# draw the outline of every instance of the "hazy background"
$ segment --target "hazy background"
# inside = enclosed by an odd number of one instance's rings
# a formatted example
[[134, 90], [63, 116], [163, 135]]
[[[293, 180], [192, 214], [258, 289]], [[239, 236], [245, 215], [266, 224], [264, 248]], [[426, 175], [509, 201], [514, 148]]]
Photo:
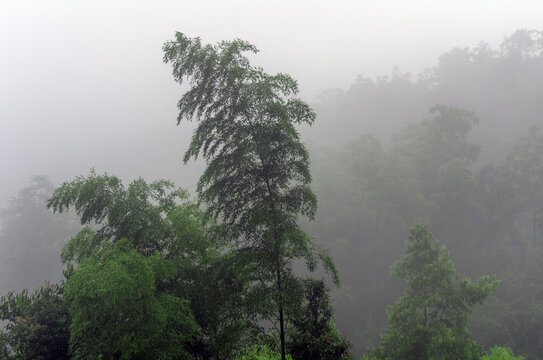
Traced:
[[403, 72], [417, 74], [424, 69], [436, 65], [438, 56], [456, 46], [475, 46], [483, 39], [492, 46], [498, 46], [505, 36], [520, 28], [539, 28], [543, 9], [541, 1], [332, 1], [21, 1], [1, 0], [0, 6], [0, 208], [24, 185], [32, 174], [48, 174], [55, 183], [86, 173], [92, 167], [128, 178], [141, 175], [149, 179], [170, 178], [191, 189], [201, 169], [197, 166], [182, 167], [180, 158], [191, 132], [190, 124], [175, 128], [176, 104], [182, 90], [173, 82], [169, 66], [162, 63], [162, 44], [180, 31], [213, 43], [224, 39], [243, 38], [257, 45], [261, 52], [253, 60], [270, 72], [287, 72], [299, 81], [302, 97], [313, 103], [323, 90], [331, 88], [347, 89], [360, 74], [371, 77], [388, 74], [397, 66]]
[[[54, 217], [43, 204], [58, 183], [89, 173], [90, 168], [121, 177], [126, 183], [140, 175], [148, 181], [165, 177], [194, 193], [196, 180], [203, 171], [202, 163], [181, 164], [193, 127], [189, 122], [176, 127], [176, 104], [184, 89], [174, 82], [169, 65], [162, 63], [162, 45], [179, 31], [208, 43], [237, 38], [248, 40], [262, 51], [250, 59], [270, 73], [286, 72], [299, 81], [301, 95], [318, 113], [314, 127], [301, 129], [311, 154], [314, 190], [319, 198], [319, 213], [307, 231], [334, 256], [343, 284], [333, 291], [337, 328], [353, 342], [353, 351], [359, 356], [377, 345], [387, 323], [386, 306], [394, 303], [404, 290], [403, 282], [390, 277], [390, 265], [404, 253], [408, 228], [416, 222], [428, 223], [436, 237], [449, 249], [453, 261], [462, 276], [495, 275], [503, 284], [472, 317], [474, 337], [485, 347], [507, 345], [530, 360], [543, 358], [543, 281], [543, 136], [532, 127], [543, 125], [543, 32], [518, 29], [541, 30], [542, 1], [211, 1], [0, 1], [0, 293], [60, 280], [59, 248], [79, 227], [76, 217]], [[473, 111], [481, 122], [472, 124], [456, 106]], [[435, 104], [447, 105], [436, 113], [428, 114], [428, 109]]]

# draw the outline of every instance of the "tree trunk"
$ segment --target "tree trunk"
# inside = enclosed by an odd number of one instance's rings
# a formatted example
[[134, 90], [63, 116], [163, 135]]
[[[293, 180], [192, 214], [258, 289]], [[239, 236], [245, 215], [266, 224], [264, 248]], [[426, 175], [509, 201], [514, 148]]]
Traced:
[[279, 266], [277, 268], [277, 283], [279, 295], [279, 302], [278, 306], [279, 314], [280, 336], [281, 356], [281, 360], [286, 360], [285, 345], [285, 336], [284, 325], [283, 302], [283, 295], [281, 285], [281, 270]]

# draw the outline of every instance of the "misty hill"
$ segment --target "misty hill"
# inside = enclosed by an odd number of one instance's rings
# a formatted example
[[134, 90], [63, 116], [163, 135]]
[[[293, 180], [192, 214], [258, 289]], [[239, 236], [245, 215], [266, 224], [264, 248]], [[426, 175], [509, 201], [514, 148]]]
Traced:
[[386, 141], [406, 124], [426, 118], [428, 109], [436, 104], [461, 107], [474, 111], [481, 121], [474, 131], [474, 140], [483, 146], [482, 162], [501, 160], [508, 149], [520, 135], [524, 134], [529, 125], [542, 125], [543, 101], [543, 36], [541, 32], [532, 30], [518, 30], [504, 40], [499, 48], [492, 48], [484, 42], [474, 48], [455, 48], [440, 56], [438, 64], [415, 77], [408, 73], [402, 73], [398, 70], [389, 75], [373, 79], [360, 75], [348, 90], [333, 89], [323, 92], [315, 106], [318, 116], [315, 126], [306, 132], [310, 140], [327, 145], [337, 145], [356, 138], [362, 134], [371, 133]]

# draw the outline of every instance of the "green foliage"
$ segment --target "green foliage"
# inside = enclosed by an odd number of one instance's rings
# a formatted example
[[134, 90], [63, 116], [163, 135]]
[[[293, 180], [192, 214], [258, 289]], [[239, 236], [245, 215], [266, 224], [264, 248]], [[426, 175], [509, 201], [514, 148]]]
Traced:
[[[209, 164], [199, 181], [198, 193], [207, 206], [209, 213], [219, 217], [227, 225], [226, 229], [236, 237], [245, 236], [249, 242], [272, 231], [270, 222], [283, 224], [280, 233], [298, 232], [294, 220], [298, 213], [312, 217], [316, 208], [316, 200], [308, 185], [311, 180], [308, 164], [308, 155], [293, 124], [313, 122], [315, 115], [305, 103], [291, 96], [298, 92], [296, 82], [288, 76], [283, 74], [272, 76], [265, 73], [260, 68], [252, 67], [242, 52], [257, 50], [245, 41], [222, 42], [218, 47], [201, 46], [199, 39], [190, 39], [177, 32], [176, 40], [164, 45], [165, 60], [173, 65], [175, 79], [181, 83], [186, 78], [191, 78], [191, 89], [183, 95], [178, 104], [180, 111], [178, 120], [196, 118], [199, 122], [190, 146], [185, 155], [185, 162], [201, 153]], [[292, 233], [291, 237], [298, 240], [297, 248], [306, 248], [306, 237]]]
[[93, 236], [88, 229], [83, 229], [81, 233], [71, 240], [64, 249], [62, 254], [64, 262], [73, 261], [79, 261], [85, 257], [96, 252], [105, 244], [111, 241], [115, 242], [122, 238], [126, 238], [136, 250], [145, 255], [150, 255], [157, 251], [168, 251], [167, 247], [175, 236], [166, 215], [172, 213], [176, 208], [179, 201], [188, 199], [186, 191], [174, 187], [173, 183], [163, 180], [147, 183], [141, 178], [134, 181], [125, 188], [118, 177], [106, 175], [97, 175], [93, 170], [88, 177], [81, 176], [69, 182], [64, 183], [54, 191], [53, 195], [47, 202], [47, 206], [57, 212], [64, 212], [73, 206], [76, 212], [80, 216], [82, 225], [93, 224], [100, 226]]
[[161, 256], [145, 257], [134, 250], [123, 248], [122, 241], [118, 246], [103, 250], [82, 262], [65, 284], [65, 297], [68, 304], [72, 320], [70, 327], [70, 347], [75, 359], [92, 359], [107, 358], [130, 359], [159, 358], [188, 358], [188, 348], [197, 335], [197, 327], [189, 307], [187, 301], [165, 293], [157, 293], [157, 283], [170, 275], [170, 269]]
[[465, 359], [478, 359], [481, 349], [471, 338], [468, 328], [468, 315], [474, 305], [481, 304], [491, 291], [497, 287], [498, 282], [487, 277], [482, 277], [474, 283], [467, 279], [460, 279], [457, 274], [446, 250], [435, 241], [426, 226], [415, 226], [410, 230], [409, 239], [405, 256], [393, 265], [392, 274], [397, 277], [406, 278], [408, 290], [389, 311], [389, 328], [383, 337], [381, 346], [377, 351], [376, 355], [385, 359], [448, 359], [452, 360]]
[[296, 81], [286, 74], [269, 75], [260, 68], [251, 66], [244, 52], [258, 52], [254, 46], [242, 40], [224, 41], [215, 46], [202, 45], [199, 38], [191, 39], [178, 32], [175, 40], [164, 44], [164, 61], [172, 64], [174, 78], [178, 82], [190, 81], [190, 87], [178, 102], [178, 121], [195, 119], [198, 124], [184, 158], [185, 162], [202, 155], [208, 165], [198, 183], [197, 191], [209, 214], [220, 221], [222, 233], [227, 237], [235, 240], [234, 244], [250, 270], [250, 287], [246, 296], [252, 315], [258, 315], [248, 319], [256, 329], [263, 319], [278, 324], [282, 356], [284, 360], [285, 316], [296, 304], [292, 301], [300, 297], [286, 297], [289, 288], [295, 288], [296, 279], [292, 270], [292, 260], [304, 259], [311, 271], [315, 268], [317, 259], [322, 259], [326, 269], [338, 280], [334, 265], [326, 254], [319, 254], [309, 237], [297, 224], [299, 214], [313, 219], [316, 209], [316, 198], [310, 187], [309, 155], [294, 125], [314, 123], [315, 114], [307, 104], [296, 97], [298, 90]]
[[311, 280], [304, 280], [304, 295], [305, 301], [303, 306], [292, 319], [292, 322], [294, 330], [290, 332], [290, 340], [287, 345], [289, 352], [294, 360], [301, 359], [320, 359], [324, 360], [351, 359], [352, 355], [348, 352], [351, 345], [346, 339], [341, 337], [337, 331], [333, 322], [333, 317], [331, 301], [328, 295], [328, 290], [323, 281]]
[[[478, 119], [471, 112], [458, 108], [438, 106], [428, 119], [409, 125], [392, 143], [382, 142], [372, 135], [365, 135], [336, 151], [319, 148], [312, 149], [316, 191], [321, 202], [318, 216], [309, 228], [319, 242], [327, 242], [342, 274], [343, 287], [334, 293], [338, 326], [354, 342], [353, 350], [359, 356], [378, 345], [380, 333], [385, 331], [387, 315], [384, 309], [400, 296], [402, 288], [399, 281], [389, 277], [389, 265], [405, 251], [397, 239], [403, 237], [412, 223], [428, 223], [451, 253], [451, 257], [460, 273], [474, 277], [484, 274], [496, 274], [503, 279], [502, 274], [514, 263], [522, 263], [524, 251], [519, 230], [517, 196], [511, 172], [505, 164], [481, 166], [475, 163], [480, 147], [471, 140], [471, 131]], [[492, 328], [478, 328], [477, 338], [480, 342], [485, 334], [500, 333]], [[485, 347], [500, 341], [484, 342]]]
[[[247, 354], [241, 356], [236, 358], [236, 360], [278, 360], [281, 358], [277, 354], [277, 352], [273, 351], [268, 347], [264, 346], [255, 346], [249, 350]], [[287, 355], [286, 358], [288, 360], [293, 360], [293, 357], [291, 355]]]
[[[441, 57], [438, 66], [413, 82], [406, 73], [373, 80], [362, 77], [347, 91], [328, 91], [319, 110], [320, 127], [330, 119], [322, 140], [327, 141], [342, 131], [350, 137], [360, 135], [345, 119], [351, 118], [356, 127], [385, 137], [364, 135], [338, 152], [318, 148], [312, 155], [321, 211], [310, 229], [332, 251], [342, 270], [344, 287], [334, 294], [340, 327], [356, 343], [358, 354], [375, 345], [386, 323], [385, 305], [397, 298], [402, 287], [388, 276], [389, 264], [404, 251], [399, 241], [411, 223], [427, 222], [450, 251], [459, 272], [473, 276], [495, 272], [503, 284], [470, 319], [472, 332], [484, 348], [503, 343], [532, 360], [543, 357], [542, 254], [542, 141], [540, 131], [533, 127], [517, 142], [504, 162], [480, 166], [477, 159], [498, 161], [528, 124], [540, 123], [541, 65], [541, 32], [519, 30], [496, 51], [483, 43], [474, 49], [455, 49]], [[297, 140], [285, 118], [297, 92], [295, 81], [283, 75], [271, 76], [250, 65], [243, 51], [256, 52], [256, 48], [240, 39], [210, 47], [179, 35], [177, 41], [166, 44], [165, 60], [173, 63], [176, 80], [188, 79], [193, 86], [180, 102], [179, 122], [184, 118], [198, 119], [200, 125], [184, 160], [203, 155], [211, 167], [199, 185], [200, 197], [221, 225], [215, 228], [197, 206], [166, 182], [149, 184], [140, 179], [125, 187], [117, 177], [94, 175], [63, 184], [50, 207], [62, 213], [75, 206], [87, 227], [68, 242], [61, 253], [69, 280], [80, 275], [78, 265], [100, 259], [115, 248], [121, 252], [104, 262], [122, 270], [129, 258], [153, 273], [155, 324], [163, 324], [165, 311], [182, 323], [192, 312], [201, 336], [193, 338], [185, 351], [205, 359], [258, 358], [276, 358], [277, 335], [260, 336], [264, 319], [278, 319], [278, 305], [283, 305], [288, 340], [308, 351], [333, 345], [339, 337], [331, 324], [321, 320], [329, 315], [322, 300], [311, 301], [290, 268], [290, 260], [303, 259], [311, 271], [320, 262], [335, 275], [332, 258], [315, 248], [306, 233], [291, 226], [300, 214], [312, 217], [315, 205], [308, 187], [307, 152], [299, 147], [283, 162], [279, 155]], [[57, 220], [42, 205], [53, 189], [46, 177], [35, 177], [1, 213], [0, 260], [4, 288], [33, 287], [60, 272], [56, 262], [61, 244], [76, 227], [69, 219]], [[450, 268], [447, 256], [431, 255], [437, 265], [394, 271], [409, 280], [418, 301], [402, 299], [389, 313], [405, 326], [386, 343], [423, 351], [424, 345], [434, 342], [447, 350], [467, 348], [460, 358], [476, 348], [471, 340], [459, 341], [462, 332], [450, 326], [466, 323], [459, 312], [472, 306], [464, 304], [481, 284], [444, 276], [439, 287], [423, 287], [426, 278], [417, 277], [415, 272]], [[51, 297], [10, 293], [1, 301], [8, 326], [0, 334], [0, 358], [63, 358], [66, 354], [69, 318], [60, 290]], [[485, 151], [470, 139], [478, 118], [471, 111], [442, 105], [432, 107], [429, 119], [410, 125], [391, 143], [386, 140], [399, 126], [419, 118], [435, 100], [474, 108], [483, 121], [473, 134]], [[94, 291], [103, 290], [125, 276], [135, 284], [142, 278], [114, 270], [106, 280], [96, 279]], [[264, 200], [269, 185], [257, 182], [267, 175], [277, 176], [277, 196]], [[163, 355], [171, 351], [160, 339], [138, 334], [136, 346], [154, 341]], [[446, 311], [437, 319], [431, 315], [443, 305], [434, 303], [446, 297], [458, 313]], [[507, 348], [497, 348], [483, 358], [514, 357]], [[285, 256], [279, 277], [274, 255]], [[64, 350], [50, 355], [55, 342], [63, 343]], [[420, 325], [421, 317], [423, 305], [427, 310], [426, 326]], [[289, 170], [283, 174], [270, 170], [276, 164]], [[290, 185], [301, 186], [299, 194], [287, 191]], [[312, 318], [307, 309], [313, 306], [320, 315]], [[325, 342], [320, 343], [319, 331], [329, 335]], [[278, 210], [269, 217], [272, 199]], [[284, 233], [277, 242], [273, 229]], [[305, 123], [313, 122], [309, 108]], [[435, 274], [426, 276], [430, 280], [442, 279]], [[249, 347], [256, 343], [266, 343], [270, 346]], [[307, 207], [296, 207], [305, 198]], [[420, 339], [413, 345], [407, 337]], [[275, 226], [286, 219], [286, 226]]]
[[68, 348], [69, 333], [68, 328], [70, 321], [68, 310], [63, 300], [61, 286], [46, 283], [30, 295], [26, 289], [19, 293], [10, 292], [0, 299], [0, 319], [6, 322], [4, 331], [0, 332], [0, 354], [3, 359], [25, 360], [30, 359], [42, 360], [55, 359], [69, 359]]
[[523, 259], [524, 263], [519, 269], [510, 269], [502, 275], [503, 280], [498, 290], [472, 317], [471, 321], [473, 333], [478, 335], [479, 341], [488, 348], [496, 344], [503, 344], [513, 349], [516, 353], [520, 353], [528, 359], [540, 359], [539, 354], [543, 353], [543, 340], [540, 335], [543, 330], [543, 308], [540, 298], [543, 291], [543, 285], [541, 281], [541, 275], [543, 271], [543, 248], [539, 247], [534, 250], [529, 244], [530, 250]]
[[[73, 205], [88, 225], [65, 245], [62, 256], [67, 265], [66, 276], [73, 289], [69, 294], [82, 302], [73, 309], [80, 312], [82, 319], [93, 314], [91, 310], [101, 308], [107, 299], [100, 294], [113, 291], [125, 280], [133, 286], [126, 289], [123, 296], [126, 302], [132, 296], [139, 283], [154, 288], [155, 295], [138, 306], [153, 306], [155, 323], [146, 325], [165, 328], [164, 312], [180, 323], [193, 316], [197, 324], [199, 337], [194, 336], [192, 327], [171, 335], [177, 337], [191, 337], [190, 344], [179, 349], [204, 358], [228, 359], [243, 351], [249, 340], [247, 336], [247, 309], [241, 306], [246, 285], [250, 277], [244, 265], [249, 254], [242, 256], [230, 251], [225, 238], [221, 237], [214, 224], [195, 203], [186, 200], [186, 191], [175, 189], [170, 182], [160, 181], [148, 184], [140, 178], [125, 187], [117, 177], [92, 173], [87, 177], [79, 177], [57, 189], [48, 204], [57, 211], [65, 211]], [[169, 353], [166, 344], [156, 344], [160, 338], [176, 346], [181, 341], [161, 335], [136, 332], [134, 342], [140, 345], [129, 349], [123, 348], [129, 341], [125, 339], [121, 344], [121, 337], [113, 338], [101, 348], [95, 343], [85, 345], [102, 352], [145, 353], [152, 342], [159, 352]], [[92, 322], [79, 321], [79, 337], [84, 338], [85, 327], [106, 328], [108, 317], [94, 317]], [[141, 279], [128, 270], [128, 264], [143, 272]], [[108, 309], [115, 314], [115, 306], [122, 305], [120, 301]], [[115, 331], [123, 332], [123, 324], [119, 323]], [[94, 282], [82, 281], [84, 277], [94, 278]], [[95, 277], [99, 271], [109, 276]], [[149, 266], [155, 277], [150, 281]], [[135, 330], [127, 329], [127, 334]], [[170, 311], [168, 307], [177, 308]]]
[[481, 358], [481, 360], [524, 360], [524, 357], [520, 356], [514, 356], [512, 350], [506, 347], [497, 347], [499, 346], [495, 347], [490, 350], [490, 354], [484, 354]]

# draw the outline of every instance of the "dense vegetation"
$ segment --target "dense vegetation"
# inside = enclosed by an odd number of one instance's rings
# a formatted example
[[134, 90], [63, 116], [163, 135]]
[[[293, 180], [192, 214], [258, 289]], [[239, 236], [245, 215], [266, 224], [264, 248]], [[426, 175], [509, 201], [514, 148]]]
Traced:
[[[398, 72], [376, 81], [362, 77], [347, 91], [326, 91], [314, 111], [297, 97], [297, 83], [286, 74], [270, 75], [251, 65], [244, 52], [256, 52], [255, 46], [240, 40], [210, 46], [180, 34], [164, 45], [165, 61], [172, 64], [174, 79], [190, 86], [179, 102], [179, 121], [194, 120], [198, 123], [184, 161], [201, 156], [207, 163], [194, 199], [170, 182], [137, 179], [125, 186], [118, 177], [92, 172], [55, 188], [45, 176], [34, 177], [1, 214], [2, 275], [0, 313], [5, 326], [0, 334], [0, 357], [7, 359], [253, 359], [349, 359], [522, 359], [543, 358], [543, 311], [541, 305], [543, 251], [543, 137], [539, 129], [543, 78], [543, 38], [540, 32], [521, 30], [509, 37], [497, 51], [482, 43], [476, 49], [455, 49], [441, 57], [438, 66], [414, 79]], [[312, 123], [317, 116], [317, 125], [303, 132], [310, 145], [307, 151], [295, 126]]]
[[[441, 243], [447, 246], [457, 270], [463, 276], [476, 277], [487, 274], [495, 276], [502, 283], [482, 307], [476, 309], [470, 318], [473, 336], [487, 349], [495, 344], [506, 345], [529, 359], [543, 358], [541, 337], [543, 314], [540, 307], [543, 284], [539, 278], [541, 273], [543, 237], [541, 191], [543, 144], [540, 113], [543, 70], [542, 41], [540, 32], [518, 31], [506, 40], [498, 51], [483, 44], [474, 49], [455, 49], [441, 57], [438, 66], [414, 81], [400, 74], [379, 81], [361, 80], [345, 93], [330, 94], [316, 109], [322, 127], [310, 135], [321, 142], [311, 146], [315, 190], [320, 200], [319, 213], [308, 229], [320, 243], [327, 244], [338, 266], [343, 286], [334, 293], [338, 327], [353, 341], [355, 353], [361, 354], [377, 346], [387, 324], [386, 305], [391, 306], [404, 290], [401, 282], [390, 277], [390, 266], [404, 251], [404, 238], [413, 223], [426, 223]], [[359, 135], [340, 148], [322, 147], [327, 138], [319, 135], [320, 130], [332, 136], [337, 131]], [[343, 126], [328, 128], [340, 120]]]

